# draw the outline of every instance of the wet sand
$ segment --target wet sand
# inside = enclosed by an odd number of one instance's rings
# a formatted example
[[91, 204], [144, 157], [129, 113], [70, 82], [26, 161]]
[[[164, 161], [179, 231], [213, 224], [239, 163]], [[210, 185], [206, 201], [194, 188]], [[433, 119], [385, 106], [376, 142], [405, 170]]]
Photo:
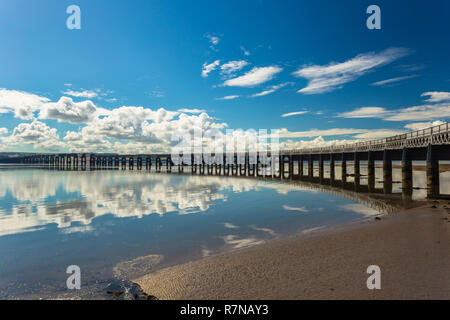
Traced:
[[[430, 202], [424, 206], [384, 216], [379, 220], [374, 218], [360, 222], [272, 241], [252, 247], [217, 255], [155, 271], [135, 280], [147, 294], [153, 295], [160, 299], [450, 299], [450, 201]], [[366, 272], [368, 265], [378, 265], [381, 269], [381, 290], [367, 290], [366, 281], [369, 276]]]

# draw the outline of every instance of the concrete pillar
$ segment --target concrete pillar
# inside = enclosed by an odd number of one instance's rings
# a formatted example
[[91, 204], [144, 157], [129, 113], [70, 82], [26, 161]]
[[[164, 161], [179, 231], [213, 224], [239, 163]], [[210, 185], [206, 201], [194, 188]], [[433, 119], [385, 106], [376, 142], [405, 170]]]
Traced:
[[244, 158], [243, 160], [241, 155], [239, 158], [239, 175], [242, 176], [246, 176], [247, 172], [248, 159], [246, 155], [244, 153]]
[[303, 155], [300, 155], [299, 158], [299, 178], [302, 179], [303, 177], [304, 164], [303, 162], [304, 160]]
[[384, 150], [383, 155], [383, 192], [386, 194], [391, 194], [392, 192], [392, 160], [389, 154], [389, 150]]
[[412, 161], [411, 157], [410, 152], [407, 148], [403, 148], [402, 157], [402, 196], [405, 198], [410, 198], [412, 194], [413, 181], [412, 170]]
[[345, 185], [347, 181], [347, 168], [345, 156], [345, 153], [342, 153], [341, 160], [341, 179], [342, 187], [345, 187]]
[[335, 166], [334, 155], [332, 152], [330, 155], [330, 185], [333, 186], [335, 179]]
[[436, 147], [430, 144], [429, 144], [427, 148], [426, 170], [427, 184], [427, 198], [434, 198], [438, 197], [440, 193], [439, 186], [439, 162], [438, 155], [436, 151]]
[[375, 166], [374, 153], [371, 151], [369, 151], [368, 154], [368, 160], [367, 164], [368, 168], [368, 188], [369, 192], [373, 192], [375, 188]]
[[309, 154], [308, 163], [308, 178], [311, 182], [313, 179], [313, 158], [312, 154]]
[[236, 153], [233, 157], [233, 163], [231, 164], [232, 166], [231, 171], [232, 169], [232, 174], [233, 176], [237, 176], [238, 170], [238, 161]]
[[280, 155], [276, 158], [278, 158], [278, 176], [275, 178], [284, 179], [285, 165], [285, 160], [283, 155]]
[[293, 179], [294, 171], [294, 158], [293, 160], [294, 156], [293, 155], [289, 155], [289, 170], [288, 168], [289, 179]]
[[323, 183], [324, 175], [324, 163], [323, 156], [321, 153], [319, 156], [319, 179], [320, 183]]
[[261, 176], [260, 175], [259, 170], [260, 161], [260, 157], [258, 154], [256, 157], [255, 175], [257, 177]]
[[358, 191], [360, 187], [360, 161], [358, 152], [354, 152], [354, 179], [355, 191]]
[[168, 156], [166, 159], [166, 170], [167, 172], [171, 172], [172, 170], [172, 163], [171, 156]]
[[129, 169], [132, 170], [134, 169], [134, 159], [135, 158], [131, 157], [129, 159]]

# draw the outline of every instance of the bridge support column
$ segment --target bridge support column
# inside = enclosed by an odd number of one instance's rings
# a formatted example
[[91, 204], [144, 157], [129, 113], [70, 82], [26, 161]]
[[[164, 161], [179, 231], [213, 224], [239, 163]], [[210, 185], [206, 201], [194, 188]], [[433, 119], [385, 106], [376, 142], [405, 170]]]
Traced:
[[341, 179], [342, 187], [345, 187], [347, 179], [347, 167], [345, 155], [346, 154], [342, 153], [341, 162]]
[[373, 192], [375, 188], [375, 166], [374, 153], [371, 151], [369, 151], [368, 154], [368, 160], [367, 164], [368, 168], [368, 188], [369, 192]]
[[293, 160], [294, 156], [293, 155], [289, 155], [289, 174], [288, 172], [289, 176], [289, 179], [293, 180], [294, 170], [294, 158]]
[[308, 163], [308, 178], [311, 182], [313, 179], [313, 158], [312, 154], [309, 154]]
[[324, 163], [323, 156], [321, 153], [319, 156], [319, 180], [321, 184], [323, 183], [324, 175]]
[[410, 152], [407, 148], [403, 148], [402, 155], [402, 196], [405, 198], [410, 198], [412, 195], [413, 180], [412, 169], [412, 162], [410, 154]]
[[[278, 176], [274, 176], [279, 179], [284, 179], [285, 165], [284, 156], [280, 155], [279, 154], [277, 158], [278, 160]], [[276, 170], [276, 167], [275, 168]], [[275, 173], [276, 175], [276, 172]]]
[[439, 187], [439, 167], [438, 156], [434, 146], [429, 143], [427, 150], [426, 168], [427, 188], [427, 198], [434, 198], [438, 197], [440, 192]]
[[332, 152], [330, 155], [330, 185], [333, 186], [335, 178], [335, 166], [334, 155]]
[[299, 158], [299, 178], [302, 179], [303, 179], [304, 173], [304, 159], [303, 155], [300, 155]]
[[354, 181], [355, 191], [359, 191], [360, 189], [360, 161], [358, 152], [354, 152]]
[[171, 172], [172, 170], [172, 163], [171, 156], [168, 156], [166, 159], [166, 170], [167, 172]]
[[389, 154], [389, 150], [384, 150], [383, 155], [383, 192], [386, 194], [391, 194], [392, 192], [392, 160]]

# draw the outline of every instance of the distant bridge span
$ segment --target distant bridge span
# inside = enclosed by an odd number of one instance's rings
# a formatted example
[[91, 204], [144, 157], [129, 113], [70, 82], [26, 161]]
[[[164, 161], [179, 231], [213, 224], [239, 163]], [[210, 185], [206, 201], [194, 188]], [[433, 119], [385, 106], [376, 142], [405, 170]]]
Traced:
[[[209, 162], [206, 156], [201, 154], [192, 155], [188, 160], [175, 161], [170, 154], [133, 154], [125, 155], [113, 154], [77, 153], [36, 154], [24, 157], [21, 161], [25, 164], [40, 165], [50, 165], [59, 167], [108, 168], [136, 169], [141, 171], [143, 167], [150, 171], [154, 165], [156, 171], [160, 172], [164, 166], [166, 172], [173, 172], [173, 167], [177, 167], [179, 172], [184, 172], [185, 168], [195, 174], [223, 175], [257, 177], [271, 177], [281, 179], [305, 180], [333, 186], [339, 185], [348, 188], [347, 177], [347, 162], [352, 162], [354, 169], [353, 178], [354, 190], [360, 190], [360, 175], [361, 161], [364, 161], [367, 168], [368, 192], [375, 192], [375, 161], [383, 161], [383, 193], [392, 193], [392, 161], [401, 161], [402, 177], [402, 194], [406, 197], [411, 196], [413, 187], [412, 174], [412, 161], [426, 161], [427, 192], [428, 198], [435, 198], [440, 196], [439, 187], [439, 161], [450, 160], [450, 127], [448, 122], [434, 127], [381, 139], [340, 145], [316, 148], [281, 150], [276, 157], [272, 157], [269, 150], [268, 155], [273, 161], [271, 166], [267, 157], [255, 154], [247, 153], [234, 154], [230, 157], [223, 155], [218, 156], [214, 155], [214, 163]], [[339, 181], [334, 178], [337, 165], [341, 167], [341, 177]], [[326, 164], [329, 168], [329, 177], [324, 178], [324, 168]]]

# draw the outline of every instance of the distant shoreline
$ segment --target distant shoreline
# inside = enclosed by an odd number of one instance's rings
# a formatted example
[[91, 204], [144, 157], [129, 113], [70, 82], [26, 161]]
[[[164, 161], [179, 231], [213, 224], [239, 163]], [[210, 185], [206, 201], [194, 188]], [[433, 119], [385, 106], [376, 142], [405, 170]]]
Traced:
[[[329, 229], [272, 241], [252, 247], [217, 255], [155, 271], [134, 280], [147, 293], [155, 296], [160, 299], [450, 299], [450, 201], [431, 201], [423, 206], [384, 216], [379, 220], [372, 219], [348, 224]], [[369, 276], [366, 272], [368, 265], [378, 265], [381, 269], [381, 290], [368, 290], [365, 282]]]

